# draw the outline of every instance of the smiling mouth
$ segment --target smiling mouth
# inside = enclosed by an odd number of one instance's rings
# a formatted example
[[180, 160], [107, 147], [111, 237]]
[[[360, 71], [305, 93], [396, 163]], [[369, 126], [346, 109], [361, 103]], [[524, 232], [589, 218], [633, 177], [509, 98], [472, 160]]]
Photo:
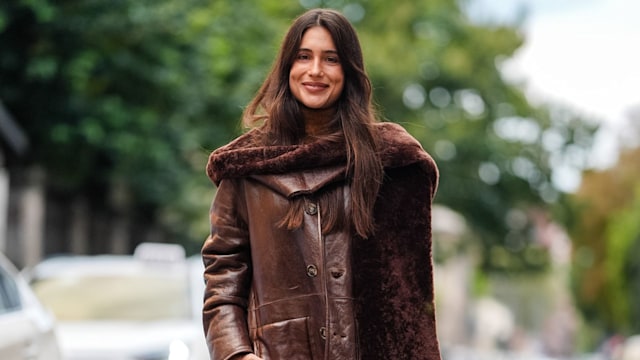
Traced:
[[302, 84], [305, 88], [307, 88], [311, 90], [323, 90], [329, 87], [327, 84], [321, 83], [309, 83], [307, 82]]

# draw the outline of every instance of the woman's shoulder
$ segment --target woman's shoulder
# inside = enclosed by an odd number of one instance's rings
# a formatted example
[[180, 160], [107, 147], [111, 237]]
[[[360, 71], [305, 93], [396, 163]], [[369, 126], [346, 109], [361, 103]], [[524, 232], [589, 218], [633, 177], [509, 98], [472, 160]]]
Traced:
[[245, 132], [232, 139], [232, 140], [225, 144], [212, 151], [212, 154], [220, 154], [225, 152], [230, 151], [249, 148], [256, 147], [259, 142], [260, 138], [260, 130], [257, 128], [251, 128]]
[[413, 143], [417, 143], [419, 146], [419, 142], [401, 125], [397, 123], [389, 122], [380, 122], [375, 125], [380, 139], [384, 142], [394, 142]]
[[404, 128], [400, 124], [389, 122], [381, 122], [376, 124], [376, 129], [379, 140], [379, 153], [384, 166], [390, 168], [407, 166], [415, 164], [426, 171], [437, 176], [437, 167], [435, 162], [429, 153], [425, 151], [421, 143]]
[[209, 155], [206, 167], [206, 172], [209, 178], [217, 185], [225, 175], [241, 169], [243, 164], [247, 162], [249, 154], [254, 153], [258, 147], [260, 137], [258, 129], [251, 129], [246, 132], [238, 136], [226, 144], [212, 151]]
[[379, 141], [379, 150], [383, 157], [383, 161], [385, 156], [390, 157], [405, 157], [413, 158], [416, 156], [429, 156], [422, 146], [420, 142], [414, 137], [403, 127], [399, 124], [390, 122], [379, 122], [375, 127]]

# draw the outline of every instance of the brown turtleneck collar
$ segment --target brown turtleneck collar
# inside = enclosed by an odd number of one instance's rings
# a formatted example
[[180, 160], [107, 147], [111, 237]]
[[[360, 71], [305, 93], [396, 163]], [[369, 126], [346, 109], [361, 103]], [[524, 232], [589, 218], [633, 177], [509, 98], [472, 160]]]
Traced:
[[308, 138], [315, 138], [330, 134], [335, 131], [335, 125], [334, 120], [337, 109], [335, 106], [322, 109], [314, 109], [302, 106], [301, 108], [305, 124], [305, 133]]

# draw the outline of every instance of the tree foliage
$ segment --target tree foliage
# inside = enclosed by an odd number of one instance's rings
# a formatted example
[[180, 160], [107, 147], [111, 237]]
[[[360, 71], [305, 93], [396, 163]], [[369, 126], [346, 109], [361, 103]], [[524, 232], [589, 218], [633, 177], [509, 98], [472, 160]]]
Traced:
[[[25, 162], [45, 164], [51, 191], [69, 195], [86, 194], [97, 204], [164, 222], [185, 240], [189, 238], [190, 224], [202, 208], [194, 191], [207, 192], [209, 184], [202, 175], [207, 152], [237, 134], [237, 118], [241, 108], [259, 82], [267, 62], [260, 54], [272, 52], [273, 31], [268, 20], [258, 24], [251, 20], [257, 16], [265, 17], [265, 10], [246, 2], [168, 1], [164, 0], [120, 1], [10, 1], [1, 4], [0, 53], [0, 96], [27, 132], [34, 146]], [[248, 48], [235, 46], [237, 39], [247, 39], [252, 45]], [[110, 196], [115, 188], [122, 196]]]
[[607, 170], [590, 172], [585, 175], [583, 184], [580, 189], [572, 198], [574, 218], [578, 219], [570, 229], [575, 247], [573, 270], [573, 286], [579, 306], [591, 322], [608, 331], [626, 334], [640, 333], [640, 312], [637, 306], [637, 300], [640, 295], [640, 261], [637, 256], [640, 246], [640, 181], [640, 165], [637, 160], [640, 155], [640, 148], [626, 151], [616, 166]]
[[[406, 127], [433, 154], [442, 174], [436, 201], [464, 214], [483, 249], [482, 267], [489, 271], [528, 271], [544, 269], [547, 263], [545, 252], [537, 245], [527, 209], [563, 202], [564, 196], [552, 180], [554, 167], [562, 164], [581, 169], [594, 127], [563, 109], [530, 104], [517, 84], [508, 83], [500, 73], [500, 63], [512, 56], [525, 40], [516, 25], [474, 24], [454, 0], [398, 1], [302, 0], [298, 2], [264, 1], [144, 0], [88, 1], [6, 0], [0, 6], [0, 96], [36, 144], [25, 162], [45, 165], [52, 190], [69, 194], [91, 194], [97, 204], [123, 208], [147, 215], [173, 232], [179, 241], [199, 243], [206, 232], [206, 211], [212, 190], [203, 173], [207, 153], [239, 133], [240, 112], [264, 78], [283, 35], [294, 16], [311, 6], [331, 7], [343, 11], [359, 31], [381, 115]], [[121, 189], [122, 196], [105, 196], [113, 189]]]

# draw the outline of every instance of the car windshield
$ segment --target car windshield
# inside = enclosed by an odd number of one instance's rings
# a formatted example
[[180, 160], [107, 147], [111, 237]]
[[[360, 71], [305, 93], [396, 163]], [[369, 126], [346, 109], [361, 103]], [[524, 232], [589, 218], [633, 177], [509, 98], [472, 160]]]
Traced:
[[83, 321], [106, 320], [131, 321], [151, 321], [188, 318], [190, 314], [190, 305], [187, 281], [180, 277], [137, 275], [123, 275], [75, 276], [60, 278], [44, 278], [33, 283], [32, 287], [45, 306], [49, 307], [60, 321]]

